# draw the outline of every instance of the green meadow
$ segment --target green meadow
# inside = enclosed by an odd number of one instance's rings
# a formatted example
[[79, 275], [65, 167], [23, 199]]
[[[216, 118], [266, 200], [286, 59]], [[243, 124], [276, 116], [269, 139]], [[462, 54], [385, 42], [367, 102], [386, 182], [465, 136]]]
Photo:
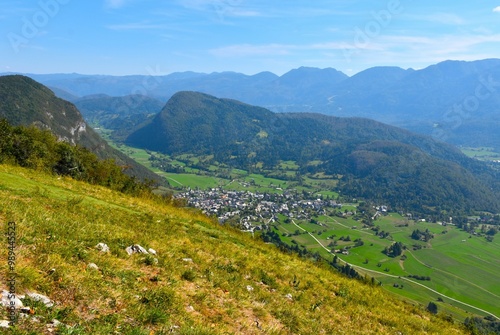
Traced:
[[[340, 259], [354, 266], [360, 273], [374, 276], [390, 291], [399, 295], [424, 304], [442, 298], [447, 304], [441, 303], [444, 310], [457, 317], [465, 318], [467, 314], [463, 312], [458, 313], [457, 307], [471, 313], [500, 315], [500, 307], [498, 303], [500, 296], [500, 264], [497, 259], [500, 252], [500, 243], [498, 239], [488, 243], [484, 237], [472, 236], [451, 225], [443, 226], [435, 223], [417, 222], [405, 218], [395, 213], [379, 218], [374, 224], [390, 234], [388, 238], [379, 238], [371, 229], [363, 228], [360, 223], [350, 218], [330, 217], [323, 216], [316, 218], [322, 226], [306, 222], [295, 222], [303, 229], [315, 237], [320, 243], [302, 231], [300, 235], [281, 237], [286, 244], [298, 244], [314, 252], [318, 251], [320, 255], [329, 260], [333, 260], [333, 254], [325, 250], [321, 245], [330, 250], [351, 246], [348, 255], [338, 254]], [[383, 253], [384, 248], [396, 241], [403, 243], [406, 248], [400, 257], [389, 257]], [[412, 240], [411, 235], [416, 228], [423, 232], [427, 229], [434, 234], [434, 238], [427, 242]], [[280, 234], [294, 234], [298, 228], [292, 224], [281, 223], [275, 227]], [[409, 275], [428, 276], [431, 281], [408, 278]], [[357, 238], [364, 242], [363, 246], [353, 247]], [[393, 289], [393, 283], [403, 284], [404, 288]], [[349, 236], [349, 242], [339, 241], [341, 237], [345, 238]], [[412, 250], [414, 245], [420, 245], [422, 249]], [[333, 240], [337, 241], [335, 246], [331, 245]]]

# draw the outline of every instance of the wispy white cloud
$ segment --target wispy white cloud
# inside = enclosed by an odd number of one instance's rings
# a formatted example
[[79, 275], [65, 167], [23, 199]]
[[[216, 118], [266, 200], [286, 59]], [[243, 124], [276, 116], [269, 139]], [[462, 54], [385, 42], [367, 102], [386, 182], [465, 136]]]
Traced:
[[[461, 60], [470, 61], [480, 59], [493, 58], [497, 58], [496, 50], [493, 46], [500, 42], [500, 34], [484, 35], [474, 34], [460, 36], [456, 35], [429, 36], [382, 36], [372, 43], [369, 44], [373, 47], [369, 50], [363, 49], [355, 49], [343, 50], [340, 52], [331, 52], [332, 58], [336, 55], [338, 62], [347, 61], [348, 64], [363, 64], [363, 68], [379, 65], [395, 65], [406, 67], [420, 68], [446, 60]], [[344, 55], [343, 59], [337, 55]]]
[[239, 44], [213, 49], [209, 51], [212, 55], [220, 57], [235, 57], [258, 56], [269, 56], [286, 55], [291, 53], [293, 49], [297, 49], [298, 47], [293, 45], [275, 44], [260, 45], [244, 44]]
[[447, 25], [463, 25], [467, 23], [465, 19], [455, 14], [449, 13], [432, 13], [434, 14], [420, 15], [411, 15], [409, 14], [405, 16], [408, 19], [412, 20], [429, 22]]
[[140, 30], [156, 30], [169, 28], [165, 25], [161, 24], [155, 24], [140, 22], [138, 23], [134, 23], [120, 24], [110, 25], [106, 26], [106, 28], [117, 31], [121, 31]]
[[105, 7], [110, 8], [117, 9], [115, 8], [120, 8], [127, 4], [130, 0], [105, 0]]
[[498, 6], [494, 8], [493, 11], [494, 12], [500, 13], [500, 6]]
[[429, 60], [461, 59], [488, 58], [496, 56], [487, 53], [482, 46], [494, 43], [500, 43], [500, 34], [481, 35], [480, 33], [460, 36], [454, 35], [431, 36], [410, 36], [398, 35], [380, 36], [375, 40], [359, 45], [342, 41], [329, 41], [320, 43], [304, 44], [243, 44], [231, 45], [209, 50], [210, 54], [217, 57], [234, 58], [254, 57], [293, 56], [309, 54], [321, 54], [325, 56], [341, 55], [347, 53], [356, 59], [372, 58], [393, 60], [396, 64], [402, 59], [412, 58], [420, 61]]
[[269, 15], [250, 6], [246, 1], [240, 0], [178, 0], [178, 2], [182, 7], [194, 10], [207, 12], [216, 14], [219, 18], [230, 17], [260, 17]]
[[450, 25], [462, 25], [466, 23], [466, 20], [459, 16], [455, 14], [447, 13], [435, 13], [437, 14], [432, 14], [422, 18], [422, 19], [432, 22]]
[[445, 35], [438, 37], [428, 37], [424, 36], [420, 37], [416, 36], [393, 36], [381, 37], [377, 44], [386, 49], [395, 49], [403, 47], [402, 49], [418, 51], [422, 53], [437, 54], [452, 54], [458, 52], [465, 52], [467, 51], [473, 53], [475, 48], [479, 45], [486, 43], [496, 43], [500, 42], [500, 34], [493, 34], [491, 35], [465, 35], [461, 36], [453, 35]]

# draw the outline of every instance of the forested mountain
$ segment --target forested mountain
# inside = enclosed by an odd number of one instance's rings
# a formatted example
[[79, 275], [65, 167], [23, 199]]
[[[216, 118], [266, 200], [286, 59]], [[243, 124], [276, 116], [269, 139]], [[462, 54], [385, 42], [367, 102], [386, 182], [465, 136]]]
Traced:
[[338, 116], [366, 117], [428, 135], [455, 144], [473, 146], [489, 146], [500, 148], [500, 119], [500, 59], [488, 59], [474, 62], [447, 61], [418, 70], [389, 67], [377, 67], [368, 69], [350, 77], [331, 68], [326, 69], [300, 68], [278, 76], [269, 72], [263, 72], [252, 76], [231, 72], [214, 73], [208, 74], [188, 72], [165, 75], [151, 71], [151, 76], [96, 76], [72, 74], [64, 75], [30, 75], [35, 79], [51, 87], [56, 87], [76, 96], [99, 94], [118, 96], [137, 94], [147, 95], [166, 102], [176, 92], [185, 90], [205, 93], [234, 99], [280, 112], [316, 112]]
[[374, 121], [360, 118], [341, 118], [309, 113], [276, 113], [229, 99], [219, 99], [205, 94], [192, 92], [180, 92], [171, 98], [160, 114], [128, 137], [126, 142], [131, 145], [171, 154], [182, 154], [213, 155], [213, 160], [244, 169], [272, 169], [281, 161], [297, 161], [301, 173], [325, 172], [329, 174], [343, 176], [339, 188], [344, 194], [388, 202], [399, 208], [419, 210], [483, 210], [498, 211], [500, 202], [493, 192], [500, 190], [499, 176], [482, 163], [465, 157], [454, 147], [432, 139]]
[[14, 126], [23, 125], [34, 125], [42, 129], [49, 129], [60, 139], [73, 144], [79, 144], [89, 149], [103, 159], [115, 159], [118, 165], [127, 166], [126, 172], [142, 179], [146, 178], [160, 181], [159, 177], [144, 167], [108, 145], [93, 129], [89, 127], [76, 107], [71, 103], [56, 97], [50, 89], [25, 76], [15, 75], [13, 76], [0, 76], [0, 118], [5, 119]]

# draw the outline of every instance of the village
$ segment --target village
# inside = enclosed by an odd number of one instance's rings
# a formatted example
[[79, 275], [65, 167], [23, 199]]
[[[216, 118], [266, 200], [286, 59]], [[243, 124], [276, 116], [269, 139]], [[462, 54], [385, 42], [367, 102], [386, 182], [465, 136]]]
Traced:
[[[208, 190], [196, 190], [190, 189], [185, 192], [179, 193], [174, 197], [186, 199], [189, 206], [200, 209], [204, 214], [217, 217], [220, 223], [231, 223], [236, 226], [245, 231], [261, 230], [266, 229], [268, 224], [276, 222], [279, 214], [291, 219], [308, 220], [315, 216], [324, 215], [335, 215], [343, 206], [335, 200], [318, 198], [309, 193], [285, 191], [282, 193], [265, 193], [245, 191], [235, 191], [225, 190], [221, 188], [213, 188]], [[352, 212], [346, 212], [341, 215], [352, 215]]]

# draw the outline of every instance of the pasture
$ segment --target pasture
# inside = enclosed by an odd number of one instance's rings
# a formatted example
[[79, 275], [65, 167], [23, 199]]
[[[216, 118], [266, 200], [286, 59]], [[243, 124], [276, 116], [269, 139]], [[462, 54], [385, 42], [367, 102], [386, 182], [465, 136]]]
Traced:
[[[441, 307], [454, 316], [466, 317], [466, 313], [459, 312], [456, 307], [472, 313], [500, 315], [500, 307], [497, 303], [500, 299], [500, 263], [497, 258], [500, 253], [500, 243], [497, 238], [492, 242], [487, 242], [484, 237], [472, 236], [451, 225], [443, 226], [436, 223], [416, 222], [407, 219], [394, 212], [375, 221], [375, 225], [391, 235], [381, 239], [374, 231], [362, 227], [360, 223], [350, 218], [320, 216], [316, 218], [321, 225], [296, 221], [301, 228], [313, 235], [321, 244], [329, 249], [341, 249], [350, 245], [349, 255], [337, 254], [340, 259], [354, 266], [360, 273], [375, 277], [391, 292], [425, 304], [441, 297], [446, 303], [440, 302]], [[330, 260], [334, 257], [325, 250], [309, 235], [302, 232], [297, 236], [281, 237], [285, 243], [296, 243], [313, 252], [317, 251], [325, 258]], [[384, 254], [383, 250], [395, 241], [403, 243], [406, 248], [401, 256], [391, 257]], [[427, 242], [412, 240], [411, 235], [416, 228], [422, 231], [428, 230], [434, 234], [434, 238]], [[277, 228], [280, 234], [294, 232], [298, 229], [292, 224], [280, 223]], [[430, 281], [407, 278], [410, 275], [430, 277]], [[354, 247], [356, 239], [364, 241], [362, 246]], [[470, 306], [478, 307], [486, 312], [482, 312]], [[404, 287], [392, 287], [395, 283]], [[465, 305], [450, 299], [456, 300], [472, 306]], [[349, 236], [349, 242], [342, 241]], [[421, 249], [413, 250], [418, 245]]]

